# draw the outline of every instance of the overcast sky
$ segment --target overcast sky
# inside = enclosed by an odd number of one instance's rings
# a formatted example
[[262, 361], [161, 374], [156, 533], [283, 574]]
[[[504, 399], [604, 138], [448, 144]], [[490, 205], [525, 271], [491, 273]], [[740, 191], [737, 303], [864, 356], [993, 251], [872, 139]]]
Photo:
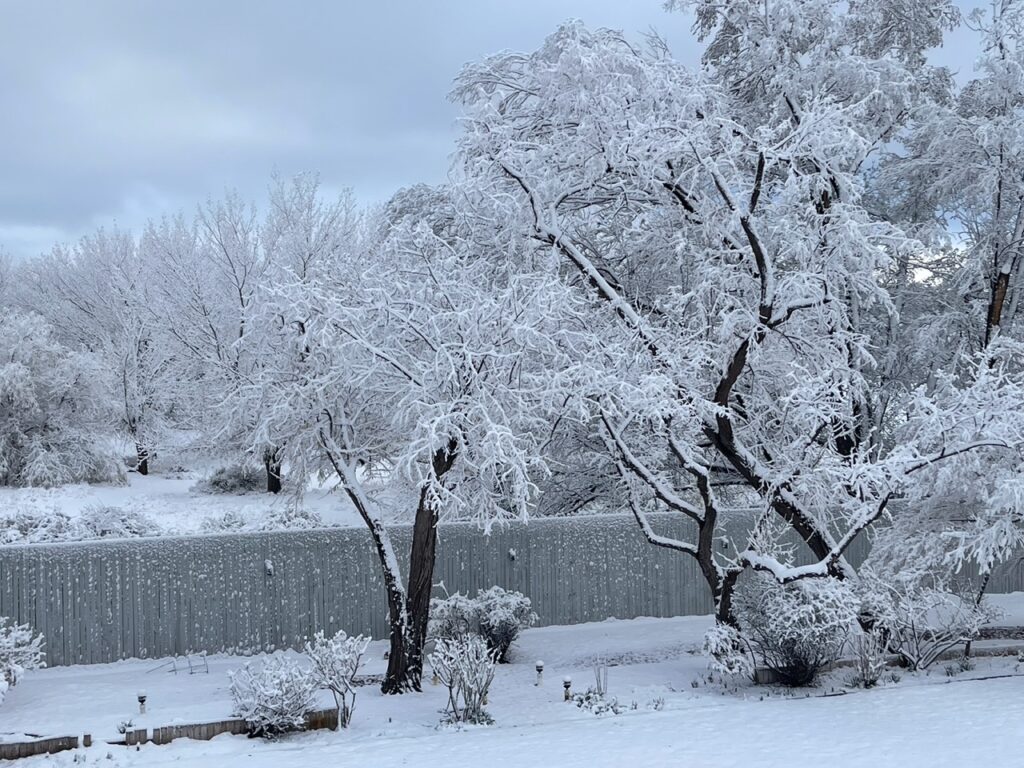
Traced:
[[[97, 226], [113, 223], [136, 230], [149, 218], [186, 209], [231, 187], [253, 199], [262, 200], [271, 172], [319, 171], [326, 190], [352, 187], [361, 201], [380, 201], [403, 184], [443, 181], [456, 130], [456, 109], [446, 100], [451, 81], [463, 63], [502, 49], [532, 50], [560, 23], [571, 17], [638, 35], [654, 27], [668, 39], [679, 60], [693, 64], [699, 56], [685, 16], [663, 12], [661, 0], [400, 0], [269, 2], [265, 0], [143, 0], [103, 1], [1, 0], [0, 64], [3, 111], [0, 121], [0, 247], [18, 258], [48, 250], [55, 242], [73, 240]], [[938, 56], [939, 61], [969, 72], [974, 52], [962, 32]]]

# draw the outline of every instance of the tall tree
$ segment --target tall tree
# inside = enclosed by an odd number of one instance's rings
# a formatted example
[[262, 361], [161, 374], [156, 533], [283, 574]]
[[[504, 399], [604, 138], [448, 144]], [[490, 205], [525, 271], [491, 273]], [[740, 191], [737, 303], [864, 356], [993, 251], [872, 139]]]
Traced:
[[[892, 298], [877, 277], [891, 269], [893, 255], [921, 248], [899, 228], [877, 220], [864, 205], [862, 169], [868, 156], [893, 134], [929, 76], [921, 67], [921, 50], [897, 47], [935, 40], [947, 18], [947, 4], [910, 3], [906, 9], [921, 31], [885, 45], [871, 19], [886, 9], [868, 4], [849, 14], [836, 2], [793, 2], [771, 4], [697, 5], [699, 28], [709, 42], [705, 67], [694, 73], [677, 64], [660, 41], [643, 50], [611, 31], [565, 25], [532, 54], [500, 54], [465, 68], [454, 94], [467, 110], [458, 177], [469, 195], [494, 202], [489, 227], [515, 230], [554, 257], [593, 305], [587, 327], [598, 331], [588, 365], [577, 366], [576, 396], [592, 408], [627, 501], [649, 541], [695, 558], [715, 599], [719, 621], [730, 622], [732, 588], [747, 567], [768, 571], [783, 582], [810, 576], [852, 574], [842, 554], [859, 533], [885, 514], [891, 498], [925, 496], [992, 454], [1014, 453], [1023, 435], [1020, 418], [1005, 419], [1005, 405], [1021, 395], [1006, 359], [963, 389], [947, 376], [933, 392], [904, 393], [884, 442], [865, 434], [866, 416], [879, 405], [866, 376], [878, 351], [867, 311], [892, 312]], [[693, 536], [677, 539], [657, 533], [647, 512], [660, 506], [688, 521]], [[784, 542], [786, 532], [796, 532], [817, 559], [812, 565], [796, 567]], [[723, 552], [718, 541], [727, 534], [734, 547]]]
[[[532, 475], [540, 466], [538, 443], [547, 390], [540, 372], [549, 366], [557, 368], [567, 333], [547, 309], [563, 305], [561, 283], [512, 273], [501, 260], [478, 260], [435, 211], [418, 208], [415, 193], [400, 201], [417, 207], [418, 215], [384, 219], [382, 232], [355, 248], [340, 249], [311, 269], [294, 262], [281, 268], [267, 291], [262, 317], [277, 328], [265, 365], [254, 380], [253, 390], [261, 399], [259, 441], [285, 446], [285, 455], [293, 465], [332, 475], [369, 530], [384, 577], [390, 620], [390, 657], [383, 689], [388, 694], [420, 689], [438, 523], [445, 519], [470, 519], [487, 526], [497, 520], [526, 516], [534, 490]], [[414, 521], [405, 581], [387, 523], [394, 516]]]
[[16, 301], [24, 309], [44, 316], [61, 342], [71, 348], [91, 352], [102, 360], [117, 400], [117, 423], [109, 425], [109, 430], [119, 432], [135, 446], [137, 472], [148, 475], [152, 456], [167, 428], [165, 416], [170, 400], [166, 338], [150, 310], [151, 292], [149, 282], [151, 268], [141, 256], [135, 239], [125, 231], [100, 229], [71, 248], [55, 247], [51, 253], [29, 261], [20, 267]]

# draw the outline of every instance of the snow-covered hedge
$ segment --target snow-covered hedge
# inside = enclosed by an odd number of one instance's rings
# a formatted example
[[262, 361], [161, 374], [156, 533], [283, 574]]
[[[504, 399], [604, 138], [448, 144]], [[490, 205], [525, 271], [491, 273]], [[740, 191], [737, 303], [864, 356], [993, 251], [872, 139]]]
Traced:
[[494, 586], [487, 590], [479, 590], [476, 597], [472, 599], [458, 593], [443, 599], [431, 600], [429, 634], [432, 638], [453, 639], [473, 633], [483, 638], [499, 663], [506, 663], [508, 651], [523, 629], [533, 626], [539, 617], [533, 612], [530, 599], [521, 593]]
[[0, 703], [3, 702], [7, 690], [15, 685], [25, 672], [44, 666], [43, 652], [44, 640], [42, 635], [33, 632], [29, 625], [19, 625], [7, 618], [0, 617]]
[[73, 529], [71, 519], [68, 515], [55, 509], [50, 510], [16, 509], [7, 511], [0, 511], [0, 544], [13, 544], [46, 543], [73, 539]]
[[476, 599], [478, 607], [478, 630], [490, 649], [495, 652], [499, 663], [506, 663], [508, 651], [523, 629], [533, 626], [539, 618], [533, 611], [530, 599], [521, 593], [494, 586], [488, 590], [479, 592]]
[[230, 673], [230, 691], [234, 704], [234, 714], [248, 722], [251, 735], [272, 738], [286, 732], [303, 729], [307, 715], [313, 708], [315, 695], [319, 686], [316, 678], [310, 671], [283, 657], [273, 655], [257, 668], [247, 663], [241, 669]]

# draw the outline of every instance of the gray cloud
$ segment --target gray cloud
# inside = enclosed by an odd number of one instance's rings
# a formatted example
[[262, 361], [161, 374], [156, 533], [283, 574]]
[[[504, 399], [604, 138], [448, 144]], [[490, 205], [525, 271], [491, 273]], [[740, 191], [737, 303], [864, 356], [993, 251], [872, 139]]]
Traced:
[[408, 0], [272, 2], [238, 0], [154, 2], [92, 0], [88, 3], [23, 0], [6, 4], [0, 44], [4, 117], [0, 122], [0, 243], [16, 256], [31, 255], [103, 223], [138, 228], [148, 218], [187, 208], [232, 186], [248, 197], [261, 198], [271, 172], [319, 171], [327, 188], [352, 187], [363, 201], [381, 200], [403, 184], [443, 181], [456, 132], [456, 109], [446, 100], [452, 79], [463, 63], [501, 49], [532, 49], [563, 20], [574, 18], [639, 34], [656, 27], [683, 61], [696, 62], [698, 53], [685, 16], [663, 12], [661, 0], [451, 0], [429, 3]]

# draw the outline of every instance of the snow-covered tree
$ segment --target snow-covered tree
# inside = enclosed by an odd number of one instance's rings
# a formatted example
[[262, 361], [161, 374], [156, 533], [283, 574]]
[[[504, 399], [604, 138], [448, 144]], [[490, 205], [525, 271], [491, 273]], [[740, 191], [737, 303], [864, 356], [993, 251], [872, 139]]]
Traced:
[[[225, 456], [248, 449], [252, 420], [234, 421], [229, 417], [242, 411], [235, 408], [242, 387], [261, 361], [261, 328], [254, 322], [255, 298], [267, 274], [268, 262], [260, 241], [260, 219], [255, 207], [244, 202], [236, 193], [227, 194], [221, 201], [207, 201], [191, 222], [181, 215], [149, 224], [139, 247], [155, 265], [159, 295], [155, 304], [173, 342], [173, 366], [182, 385], [182, 423], [198, 434], [205, 450]], [[280, 467], [268, 465], [267, 486], [272, 491], [280, 490]]]
[[134, 238], [128, 232], [99, 230], [72, 248], [56, 247], [50, 254], [28, 261], [19, 272], [18, 302], [24, 310], [36, 312], [45, 317], [61, 342], [72, 348], [93, 353], [102, 361], [117, 403], [111, 412], [118, 419], [107, 427], [131, 441], [136, 451], [138, 473], [148, 474], [152, 454], [164, 437], [173, 381], [169, 380], [168, 350], [161, 323], [151, 310], [151, 266], [143, 259]]
[[256, 446], [251, 440], [258, 418], [257, 403], [244, 400], [265, 361], [264, 341], [269, 329], [257, 319], [259, 294], [283, 274], [302, 276], [313, 272], [316, 264], [351, 246], [360, 220], [349, 193], [327, 203], [318, 195], [319, 183], [315, 175], [303, 175], [290, 180], [274, 178], [265, 217], [233, 193], [200, 209], [192, 223], [182, 216], [150, 224], [140, 246], [157, 265], [160, 294], [157, 313], [165, 320], [174, 345], [174, 367], [182, 384], [183, 422], [198, 432], [208, 452], [246, 454], [265, 466], [267, 490], [274, 493], [281, 491], [283, 446], [270, 444]]
[[[564, 346], [571, 343], [571, 329], [560, 327], [558, 309], [571, 300], [560, 281], [515, 272], [502, 252], [485, 261], [452, 226], [421, 209], [424, 216], [383, 216], [380, 234], [301, 271], [293, 264], [278, 273], [262, 304], [261, 320], [277, 330], [250, 396], [259, 398], [259, 442], [283, 446], [291, 465], [331, 475], [367, 525], [383, 571], [389, 610], [391, 647], [384, 691], [399, 692], [420, 687], [438, 524], [442, 519], [471, 519], [488, 527], [493, 521], [526, 517], [534, 494], [533, 474], [544, 469], [539, 457], [549, 390], [541, 370], [563, 368]], [[405, 581], [386, 523], [392, 510], [415, 525]]]
[[[724, 622], [732, 621], [731, 596], [739, 575], [748, 567], [769, 572], [782, 583], [813, 576], [853, 574], [842, 554], [859, 533], [884, 516], [891, 499], [940, 494], [984, 463], [1015, 454], [1024, 437], [1024, 424], [1009, 404], [1023, 402], [1019, 378], [1006, 356], [967, 382], [944, 375], [941, 386], [901, 393], [878, 429], [871, 417], [881, 405], [869, 376], [881, 351], [875, 316], [897, 318], [884, 280], [899, 254], [920, 252], [922, 245], [898, 227], [874, 217], [864, 203], [864, 163], [903, 123], [908, 109], [945, 76], [924, 66], [922, 53], [954, 15], [947, 4], [910, 2], [894, 16], [883, 5], [793, 1], [774, 4], [697, 5], [699, 28], [709, 42], [704, 68], [692, 73], [673, 60], [661, 42], [641, 49], [614, 32], [566, 24], [532, 54], [501, 53], [464, 69], [454, 94], [466, 109], [457, 178], [467, 197], [483, 201], [481, 219], [501, 240], [516, 232], [550, 257], [590, 303], [580, 324], [593, 332], [590, 350], [556, 385], [590, 411], [623, 493], [649, 541], [696, 558]], [[655, 531], [647, 512], [655, 508], [670, 509], [689, 521], [693, 537], [670, 538]], [[817, 558], [812, 565], [796, 567], [785, 541], [794, 532]]]
[[977, 352], [1001, 333], [1013, 334], [1019, 310], [1019, 275], [1024, 259], [1024, 5], [1017, 0], [993, 0], [988, 13], [974, 11], [968, 23], [978, 31], [982, 49], [975, 65], [976, 75], [950, 97], [938, 99], [918, 113], [904, 140], [886, 163], [881, 182], [923, 198], [924, 204], [911, 213], [924, 220], [938, 220], [942, 232], [953, 238], [960, 256], [947, 271], [947, 281], [961, 300], [955, 307], [958, 324], [966, 329], [953, 352]]
[[109, 422], [110, 393], [106, 386], [103, 365], [100, 359], [88, 353], [72, 350], [59, 343], [50, 327], [37, 315], [6, 313], [0, 319], [0, 485], [53, 486], [75, 482], [111, 481], [124, 478], [122, 469], [103, 437], [105, 427]]
[[[885, 388], [913, 377], [929, 388], [945, 387], [950, 372], [965, 380], [987, 373], [975, 363], [979, 355], [994, 367], [1019, 369], [1021, 330], [1019, 326], [1020, 273], [1024, 246], [1024, 5], [1014, 0], [997, 0], [986, 11], [973, 11], [967, 23], [977, 32], [981, 45], [973, 78], [951, 93], [937, 93], [927, 107], [917, 111], [910, 125], [883, 163], [875, 196], [904, 221], [929, 236], [932, 249], [897, 295], [911, 301], [901, 306], [902, 326], [888, 353]], [[914, 571], [917, 578], [948, 585], [964, 563], [974, 562], [985, 577], [979, 589], [979, 599], [992, 568], [1024, 541], [1020, 515], [1020, 456], [1004, 454], [973, 466], [947, 498], [936, 496], [917, 505], [904, 506], [878, 540], [879, 563]], [[1018, 407], [1009, 400], [1003, 405], [1011, 411]]]
[[0, 250], [0, 306], [6, 306], [6, 303], [9, 299], [9, 294], [11, 290], [12, 274], [12, 267], [11, 260], [8, 254]]

